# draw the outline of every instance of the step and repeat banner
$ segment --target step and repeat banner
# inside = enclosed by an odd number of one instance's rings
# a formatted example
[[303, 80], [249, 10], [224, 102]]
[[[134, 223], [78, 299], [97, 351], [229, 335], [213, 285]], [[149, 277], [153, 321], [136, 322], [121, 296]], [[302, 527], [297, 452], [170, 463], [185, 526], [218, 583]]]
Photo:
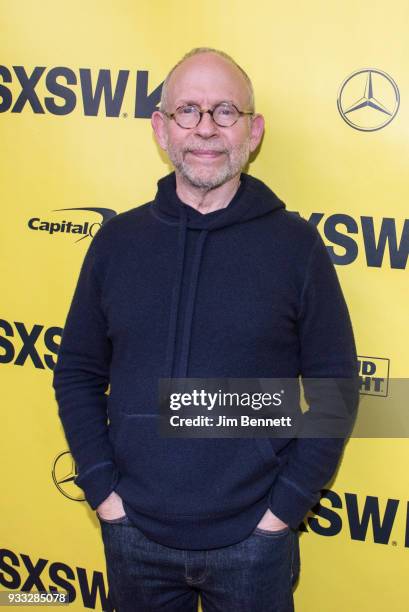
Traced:
[[[376, 414], [387, 413], [391, 380], [408, 376], [408, 278], [409, 222], [407, 218], [409, 150], [409, 5], [403, 0], [329, 3], [322, 0], [278, 5], [264, 0], [196, 3], [74, 0], [68, 3], [1, 0], [0, 61], [1, 189], [1, 295], [0, 316], [1, 454], [0, 591], [69, 590], [72, 610], [110, 610], [100, 525], [74, 481], [76, 468], [64, 437], [51, 384], [64, 322], [85, 252], [101, 225], [114, 215], [153, 199], [158, 179], [169, 172], [169, 165], [153, 140], [149, 118], [158, 103], [164, 76], [186, 51], [198, 46], [211, 46], [229, 52], [248, 72], [254, 83], [257, 110], [266, 116], [266, 136], [248, 171], [268, 184], [291, 209], [319, 228], [335, 264], [350, 310], [357, 342], [363, 397], [370, 398]], [[295, 596], [298, 611], [347, 612], [402, 612], [408, 610], [409, 534], [408, 440], [396, 437], [350, 439], [340, 468], [300, 533], [302, 569]]]

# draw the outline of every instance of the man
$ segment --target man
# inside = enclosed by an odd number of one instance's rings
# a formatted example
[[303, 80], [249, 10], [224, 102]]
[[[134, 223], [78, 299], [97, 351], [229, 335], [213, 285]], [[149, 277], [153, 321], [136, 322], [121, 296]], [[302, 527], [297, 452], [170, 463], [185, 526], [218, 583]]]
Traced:
[[155, 201], [125, 212], [106, 223], [95, 237], [85, 258], [65, 327], [54, 377], [59, 412], [79, 474], [76, 481], [100, 520], [106, 555], [109, 589], [116, 611], [195, 611], [200, 593], [203, 612], [288, 612], [293, 609], [292, 587], [298, 576], [298, 526], [337, 467], [344, 439], [238, 438], [171, 438], [158, 435], [158, 383], [160, 378], [322, 378], [355, 376], [357, 361], [350, 319], [334, 269], [317, 230], [290, 212], [264, 183], [241, 172], [263, 137], [264, 121], [255, 111], [252, 85], [246, 73], [226, 54], [207, 48], [190, 51], [170, 72], [163, 86], [160, 110], [152, 114], [152, 124], [158, 143], [167, 153], [176, 171], [160, 180]]

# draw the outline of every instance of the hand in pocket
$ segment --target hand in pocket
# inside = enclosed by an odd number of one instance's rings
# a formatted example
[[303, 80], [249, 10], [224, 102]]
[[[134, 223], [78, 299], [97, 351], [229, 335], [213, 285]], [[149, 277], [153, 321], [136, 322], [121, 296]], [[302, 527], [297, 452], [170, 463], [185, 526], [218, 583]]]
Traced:
[[96, 511], [101, 520], [111, 521], [122, 518], [126, 515], [123, 505], [122, 498], [114, 491], [97, 507]]
[[288, 525], [280, 519], [275, 515], [274, 515], [270, 509], [267, 510], [260, 521], [257, 525], [257, 528], [267, 531], [279, 531], [284, 529], [288, 527]]

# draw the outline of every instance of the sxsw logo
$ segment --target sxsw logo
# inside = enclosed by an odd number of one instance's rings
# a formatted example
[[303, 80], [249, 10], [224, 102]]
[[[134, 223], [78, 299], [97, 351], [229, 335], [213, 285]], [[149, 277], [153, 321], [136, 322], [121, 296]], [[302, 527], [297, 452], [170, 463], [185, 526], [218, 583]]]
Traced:
[[86, 238], [93, 238], [96, 233], [105, 222], [117, 214], [115, 210], [107, 208], [97, 207], [83, 207], [79, 208], [71, 208], [57, 209], [53, 211], [59, 213], [72, 210], [71, 217], [75, 217], [78, 212], [87, 212], [92, 213], [98, 217], [93, 219], [84, 220], [82, 214], [80, 218], [67, 220], [60, 213], [57, 218], [51, 219], [44, 219], [35, 216], [28, 219], [28, 228], [33, 231], [44, 232], [51, 236], [55, 235], [68, 234], [78, 238], [74, 242], [79, 242]]
[[[376, 544], [391, 544], [395, 546], [401, 543], [405, 548], [409, 548], [409, 501], [405, 505], [398, 499], [390, 498], [386, 500], [386, 504], [380, 502], [379, 497], [370, 495], [364, 497], [347, 491], [342, 495], [332, 490], [323, 489], [321, 493], [321, 500], [312, 510], [310, 515], [300, 527], [301, 531], [314, 533], [323, 536], [336, 536], [344, 529], [348, 530], [351, 539], [359, 541], [371, 541]], [[394, 529], [399, 512], [404, 520], [404, 527], [400, 533]]]
[[361, 394], [368, 395], [374, 395], [386, 397], [388, 394], [390, 360], [386, 358], [362, 356], [358, 357], [360, 381], [361, 381], [360, 390]]
[[70, 565], [62, 560], [51, 560], [46, 557], [41, 557], [5, 548], [0, 548], [0, 586], [8, 590], [14, 590], [24, 592], [36, 591], [43, 592], [64, 592], [68, 594], [70, 604], [76, 602], [77, 609], [94, 609], [112, 612], [113, 608], [109, 595], [106, 578], [103, 572], [79, 566]]
[[20, 66], [7, 67], [0, 64], [0, 113], [9, 112], [13, 113], [30, 112], [37, 114], [49, 113], [53, 115], [62, 116], [70, 114], [76, 109], [88, 117], [102, 116], [114, 118], [132, 116], [136, 118], [150, 118], [160, 100], [162, 82], [149, 92], [147, 70], [137, 70], [134, 74], [129, 70], [120, 70], [80, 68], [75, 70], [61, 66], [49, 68], [41, 65], [31, 69]]
[[28, 325], [22, 322], [11, 322], [4, 319], [0, 319], [0, 364], [11, 364], [19, 366], [30, 364], [37, 369], [43, 369], [47, 368], [53, 370], [56, 363], [56, 359], [62, 335], [62, 328], [57, 326], [46, 327], [40, 324]]
[[326, 215], [322, 212], [312, 212], [307, 221], [317, 227], [324, 239], [330, 243], [327, 247], [330, 257], [335, 265], [350, 265], [359, 257], [359, 239], [362, 240], [365, 259], [368, 267], [380, 268], [389, 263], [391, 268], [403, 270], [406, 268], [409, 254], [409, 218], [400, 222], [401, 228], [397, 227], [397, 220], [393, 218], [383, 218], [379, 220], [369, 216], [362, 216], [355, 218], [350, 215], [341, 213]]

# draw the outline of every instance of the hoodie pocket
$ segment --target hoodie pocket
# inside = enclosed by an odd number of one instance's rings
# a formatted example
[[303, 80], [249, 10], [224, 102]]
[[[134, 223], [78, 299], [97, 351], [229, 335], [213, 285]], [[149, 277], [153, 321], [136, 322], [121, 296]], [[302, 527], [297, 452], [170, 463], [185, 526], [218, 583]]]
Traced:
[[268, 440], [251, 438], [167, 438], [159, 436], [157, 414], [126, 414], [122, 413], [117, 434], [114, 440], [116, 461], [124, 483], [129, 491], [128, 502], [142, 510], [159, 515], [211, 516], [228, 514], [253, 505], [267, 494], [273, 482], [279, 463]]

